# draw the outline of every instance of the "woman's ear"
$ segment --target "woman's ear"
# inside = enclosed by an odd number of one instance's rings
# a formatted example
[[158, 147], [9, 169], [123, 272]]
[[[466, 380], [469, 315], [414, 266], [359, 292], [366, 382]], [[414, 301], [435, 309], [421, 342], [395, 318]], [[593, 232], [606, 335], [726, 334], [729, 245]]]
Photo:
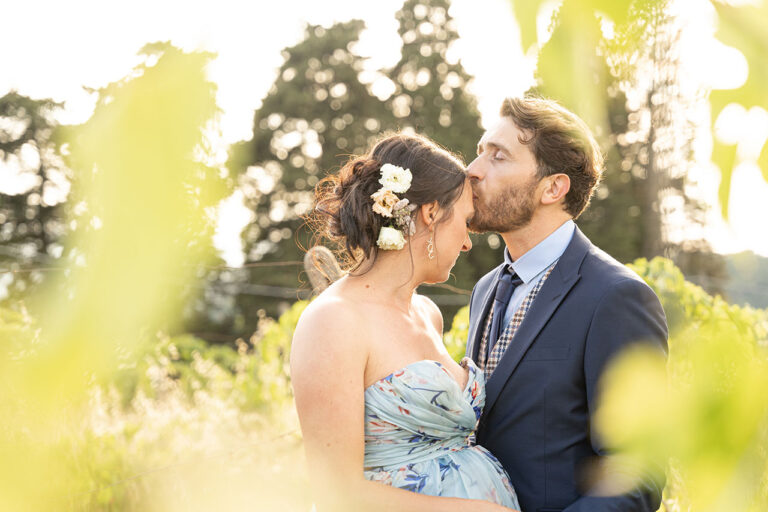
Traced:
[[439, 210], [439, 206], [437, 200], [432, 202], [421, 205], [419, 214], [423, 223], [429, 228], [432, 226], [437, 218]]
[[565, 174], [555, 174], [545, 178], [545, 187], [543, 191], [541, 200], [543, 204], [552, 204], [557, 203], [564, 199], [570, 189], [570, 178]]

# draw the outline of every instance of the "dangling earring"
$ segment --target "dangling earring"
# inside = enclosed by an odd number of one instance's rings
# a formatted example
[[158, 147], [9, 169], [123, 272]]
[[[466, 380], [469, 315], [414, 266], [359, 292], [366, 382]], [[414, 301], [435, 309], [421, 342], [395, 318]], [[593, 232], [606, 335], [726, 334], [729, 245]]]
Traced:
[[428, 257], [430, 260], [434, 259], [434, 252], [433, 237], [433, 233], [431, 233], [429, 239], [427, 243], [427, 249]]

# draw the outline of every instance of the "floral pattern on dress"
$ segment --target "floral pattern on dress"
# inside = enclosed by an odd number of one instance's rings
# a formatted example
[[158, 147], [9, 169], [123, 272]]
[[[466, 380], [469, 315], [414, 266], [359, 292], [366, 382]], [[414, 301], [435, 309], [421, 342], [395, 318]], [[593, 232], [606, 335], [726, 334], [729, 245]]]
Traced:
[[468, 371], [468, 382], [462, 387], [440, 362], [431, 360], [416, 361], [375, 382], [365, 389], [365, 477], [369, 480], [416, 492], [438, 496], [488, 500], [509, 507], [519, 509], [515, 493], [506, 473], [496, 458], [484, 448], [474, 444], [474, 436], [485, 402], [484, 376], [470, 359], [466, 358], [461, 363]]

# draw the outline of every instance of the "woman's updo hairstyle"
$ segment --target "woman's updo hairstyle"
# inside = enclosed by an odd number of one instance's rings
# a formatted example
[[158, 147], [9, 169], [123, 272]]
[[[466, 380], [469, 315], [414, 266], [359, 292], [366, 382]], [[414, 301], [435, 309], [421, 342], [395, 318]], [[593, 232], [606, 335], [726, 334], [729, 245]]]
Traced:
[[315, 204], [312, 221], [318, 234], [336, 244], [347, 267], [355, 268], [367, 257], [375, 259], [379, 249], [376, 244], [381, 227], [389, 220], [374, 212], [372, 195], [379, 190], [380, 167], [387, 163], [411, 170], [412, 178], [410, 187], [406, 192], [397, 194], [400, 199], [408, 199], [410, 204], [418, 206], [436, 201], [447, 214], [462, 192], [466, 177], [465, 168], [461, 160], [426, 137], [402, 133], [382, 137], [367, 154], [350, 158], [339, 170], [320, 181], [315, 188]]

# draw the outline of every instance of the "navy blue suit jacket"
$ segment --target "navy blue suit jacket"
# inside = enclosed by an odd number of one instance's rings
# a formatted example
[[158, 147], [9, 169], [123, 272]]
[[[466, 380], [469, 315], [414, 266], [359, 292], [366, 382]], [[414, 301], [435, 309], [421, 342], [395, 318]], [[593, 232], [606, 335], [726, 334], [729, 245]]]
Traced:
[[[590, 416], [594, 411], [598, 380], [610, 359], [622, 349], [635, 342], [648, 343], [666, 353], [668, 332], [664, 312], [656, 295], [637, 275], [596, 247], [576, 227], [572, 240], [545, 282], [497, 367], [486, 383], [486, 403], [477, 434], [477, 442], [491, 451], [505, 467], [517, 492], [523, 512], [575, 511], [642, 511], [655, 512], [659, 506], [663, 484], [647, 475], [633, 493], [617, 496], [593, 496], [580, 483], [584, 464], [608, 452], [590, 427]], [[500, 265], [480, 279], [472, 292], [467, 355], [476, 360], [485, 319], [492, 303]]]

